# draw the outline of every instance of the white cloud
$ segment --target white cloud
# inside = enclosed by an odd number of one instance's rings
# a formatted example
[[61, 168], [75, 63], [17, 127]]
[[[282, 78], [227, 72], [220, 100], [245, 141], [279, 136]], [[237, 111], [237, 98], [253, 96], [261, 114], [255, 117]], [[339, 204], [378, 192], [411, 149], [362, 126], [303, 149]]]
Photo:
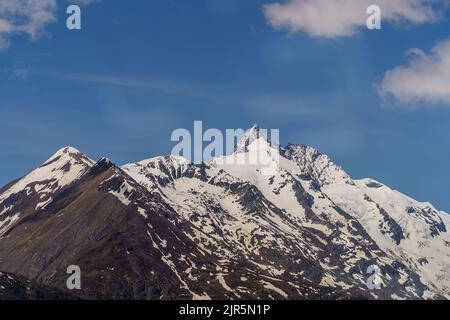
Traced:
[[436, 44], [428, 55], [419, 49], [409, 49], [410, 59], [407, 64], [395, 68], [386, 72], [383, 80], [379, 87], [379, 93], [383, 98], [392, 97], [398, 102], [407, 106], [411, 106], [420, 103], [424, 103], [434, 105], [450, 104], [450, 38]]
[[287, 2], [268, 4], [263, 7], [266, 18], [270, 25], [278, 29], [287, 29], [291, 32], [297, 32], [302, 31], [314, 37], [330, 38], [352, 36], [360, 29], [365, 27], [368, 16], [366, 12], [368, 7], [373, 4], [380, 6], [382, 15], [382, 22], [398, 23], [403, 22], [414, 24], [420, 24], [437, 21], [441, 15], [439, 11], [443, 8], [446, 1], [428, 0], [379, 0], [375, 1], [371, 0], [287, 0]]
[[[45, 32], [45, 28], [51, 23], [56, 22], [57, 0], [0, 0], [0, 50], [4, 50], [8, 48], [10, 44], [10, 39], [15, 36], [23, 34], [28, 35], [30, 39], [35, 40], [41, 37]], [[100, 0], [68, 0], [67, 3], [74, 3], [82, 5], [87, 5]]]
[[56, 7], [57, 7], [56, 0], [9, 0], [5, 1], [0, 1], [0, 49], [8, 49], [10, 37], [21, 34], [26, 34], [33, 40], [38, 39], [44, 32], [47, 25], [52, 22], [56, 21], [55, 15]]

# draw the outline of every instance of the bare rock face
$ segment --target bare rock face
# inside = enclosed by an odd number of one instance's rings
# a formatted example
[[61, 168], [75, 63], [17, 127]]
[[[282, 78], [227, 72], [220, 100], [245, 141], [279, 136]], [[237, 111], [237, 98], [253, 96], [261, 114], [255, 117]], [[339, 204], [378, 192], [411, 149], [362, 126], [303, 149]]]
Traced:
[[[220, 161], [194, 165], [177, 156], [159, 157], [119, 167], [105, 157], [96, 163], [72, 148], [63, 148], [32, 173], [0, 189], [0, 270], [19, 275], [18, 289], [24, 281], [32, 281], [45, 289], [52, 288], [58, 292], [66, 291], [67, 266], [78, 265], [81, 269], [82, 289], [69, 295], [91, 299], [399, 299], [449, 298], [450, 274], [450, 244], [448, 215], [435, 209], [431, 204], [418, 202], [371, 179], [353, 180], [328, 157], [309, 147], [290, 145], [279, 149], [280, 161], [276, 172], [269, 176], [262, 173], [257, 166], [223, 166]], [[382, 290], [369, 290], [367, 283], [371, 274], [367, 270], [376, 265], [381, 271]], [[251, 144], [266, 137], [256, 134], [254, 127], [243, 140], [239, 155], [253, 151]], [[27, 294], [17, 289], [17, 298], [41, 298], [38, 285], [34, 294]], [[62, 295], [54, 294], [51, 298], [59, 299]]]

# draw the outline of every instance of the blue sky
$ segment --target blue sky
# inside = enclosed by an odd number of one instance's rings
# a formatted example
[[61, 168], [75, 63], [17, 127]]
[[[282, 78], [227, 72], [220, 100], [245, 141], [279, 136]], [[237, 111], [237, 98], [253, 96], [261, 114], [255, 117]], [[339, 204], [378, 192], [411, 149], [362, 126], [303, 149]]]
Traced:
[[[307, 23], [297, 23], [281, 10], [294, 14], [307, 0], [274, 1], [246, 0], [136, 0], [80, 1], [91, 4], [82, 6], [82, 31], [68, 31], [65, 25], [67, 3], [63, 1], [33, 0], [49, 4], [50, 18], [39, 25], [39, 32], [2, 30], [1, 19], [8, 21], [8, 11], [0, 9], [0, 47], [3, 40], [4, 47], [0, 54], [0, 165], [0, 185], [29, 172], [62, 146], [71, 145], [95, 159], [105, 155], [120, 164], [169, 153], [174, 145], [169, 138], [175, 128], [193, 128], [193, 120], [202, 120], [206, 128], [246, 128], [257, 122], [266, 128], [279, 128], [282, 145], [289, 142], [310, 145], [329, 155], [354, 178], [372, 177], [421, 201], [430, 201], [442, 210], [450, 211], [450, 165], [450, 107], [450, 82], [446, 82], [445, 74], [450, 74], [446, 42], [449, 35], [450, 15], [442, 8], [437, 8], [434, 1], [412, 0], [433, 11], [423, 14], [405, 15], [398, 21], [393, 17], [408, 11], [392, 12], [387, 3], [381, 30], [371, 31], [362, 26], [358, 12], [344, 21], [336, 17], [315, 17]], [[21, 19], [30, 18], [29, 13], [19, 12]], [[330, 23], [329, 28], [315, 24]], [[365, 23], [366, 15], [363, 11], [361, 17]]]

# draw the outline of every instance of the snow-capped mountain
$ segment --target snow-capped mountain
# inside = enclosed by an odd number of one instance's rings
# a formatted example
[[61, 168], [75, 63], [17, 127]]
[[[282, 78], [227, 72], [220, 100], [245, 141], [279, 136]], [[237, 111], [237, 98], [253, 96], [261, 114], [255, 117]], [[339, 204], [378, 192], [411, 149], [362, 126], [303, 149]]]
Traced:
[[[81, 177], [94, 162], [74, 148], [67, 147], [58, 151], [44, 163], [39, 167], [24, 177], [9, 184], [0, 190], [0, 236], [4, 235], [15, 222], [28, 211], [32, 213], [37, 210], [45, 208], [52, 200], [52, 195]], [[24, 206], [28, 207], [25, 210]]]
[[[118, 167], [105, 157], [96, 163], [73, 148], [63, 148], [32, 173], [0, 189], [0, 270], [23, 276], [43, 284], [64, 289], [67, 265], [79, 265], [83, 271], [84, 288], [79, 295], [89, 298], [181, 299], [344, 299], [348, 298], [425, 299], [450, 298], [450, 217], [427, 203], [420, 203], [372, 179], [354, 180], [329, 158], [311, 147], [296, 145], [272, 146], [256, 124], [242, 139], [232, 155], [214, 159], [211, 163], [193, 164], [178, 156], [162, 156]], [[370, 279], [369, 267], [376, 265], [381, 271], [381, 289], [369, 289], [367, 284]]]

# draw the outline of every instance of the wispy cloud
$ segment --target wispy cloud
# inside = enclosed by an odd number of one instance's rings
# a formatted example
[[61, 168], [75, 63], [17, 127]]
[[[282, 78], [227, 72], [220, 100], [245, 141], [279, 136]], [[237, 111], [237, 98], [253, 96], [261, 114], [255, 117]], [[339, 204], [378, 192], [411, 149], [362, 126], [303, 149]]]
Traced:
[[319, 108], [315, 108], [303, 103], [301, 98], [297, 96], [291, 96], [271, 94], [263, 95], [260, 93], [253, 93], [245, 88], [225, 87], [219, 87], [207, 84], [197, 83], [190, 83], [178, 80], [153, 78], [148, 77], [140, 78], [114, 75], [94, 74], [77, 74], [68, 72], [64, 73], [40, 72], [34, 72], [42, 75], [63, 80], [89, 83], [104, 86], [112, 86], [124, 88], [132, 88], [155, 92], [168, 95], [173, 95], [190, 98], [200, 98], [215, 103], [220, 103], [225, 105], [229, 108], [236, 107], [242, 108], [251, 113], [276, 118], [288, 115], [294, 117], [296, 116], [321, 117], [325, 114], [329, 115], [329, 110], [324, 111]]
[[273, 119], [284, 119], [287, 117], [293, 119], [302, 118], [326, 120], [331, 119], [335, 121], [344, 117], [341, 111], [334, 110], [330, 108], [320, 107], [306, 102], [303, 96], [297, 95], [278, 94], [274, 92], [269, 92], [263, 95], [260, 91], [254, 92], [251, 88], [228, 86], [217, 86], [210, 84], [189, 82], [178, 79], [166, 79], [147, 77], [136, 77], [124, 75], [99, 74], [64, 72], [64, 73], [33, 70], [33, 75], [38, 75], [66, 81], [71, 81], [100, 86], [101, 91], [108, 86], [120, 90], [130, 88], [166, 95], [198, 99], [201, 99], [215, 105], [221, 105], [230, 108], [237, 108], [255, 116], [265, 117]]
[[11, 79], [26, 80], [30, 79], [29, 78], [32, 74], [32, 70], [26, 66], [22, 64], [16, 64], [2, 70], [2, 72], [1, 73]]
[[141, 78], [136, 78], [110, 75], [88, 74], [71, 74], [49, 73], [45, 73], [49, 76], [66, 80], [91, 83], [124, 87], [137, 88], [156, 91], [167, 94], [174, 94], [193, 97], [205, 97], [209, 95], [206, 90], [186, 83], [174, 81], [169, 81], [161, 79]]
[[85, 6], [95, 2], [99, 2], [101, 0], [67, 0], [67, 2], [71, 4], [75, 4]]
[[300, 96], [291, 96], [271, 94], [267, 95], [258, 94], [260, 95], [246, 96], [240, 99], [240, 103], [249, 113], [259, 117], [263, 116], [268, 118], [277, 120], [284, 119], [290, 119], [293, 121], [298, 121], [298, 119], [313, 119], [317, 121], [332, 118], [335, 120], [340, 117], [340, 114], [331, 113], [334, 111], [324, 107], [320, 108], [304, 102]]
[[398, 23], [421, 24], [437, 21], [440, 17], [440, 11], [444, 9], [447, 1], [425, 0], [377, 0], [379, 1], [365, 0], [288, 0], [282, 3], [267, 4], [263, 8], [268, 23], [275, 28], [280, 29], [286, 29], [293, 33], [301, 31], [306, 33], [313, 37], [332, 38], [352, 36], [359, 30], [365, 27], [368, 16], [366, 12], [369, 5], [376, 4], [381, 7], [383, 21], [391, 23]]
[[450, 105], [450, 38], [436, 44], [429, 54], [424, 53], [421, 49], [415, 49], [409, 50], [410, 59], [408, 63], [387, 71], [379, 87], [379, 94], [384, 98], [392, 97], [398, 102], [405, 107], [416, 108], [418, 103], [423, 103], [431, 105]]
[[28, 79], [28, 78], [30, 74], [30, 69], [29, 69], [25, 67], [18, 67], [14, 69], [14, 77], [18, 78], [19, 79], [24, 80]]

